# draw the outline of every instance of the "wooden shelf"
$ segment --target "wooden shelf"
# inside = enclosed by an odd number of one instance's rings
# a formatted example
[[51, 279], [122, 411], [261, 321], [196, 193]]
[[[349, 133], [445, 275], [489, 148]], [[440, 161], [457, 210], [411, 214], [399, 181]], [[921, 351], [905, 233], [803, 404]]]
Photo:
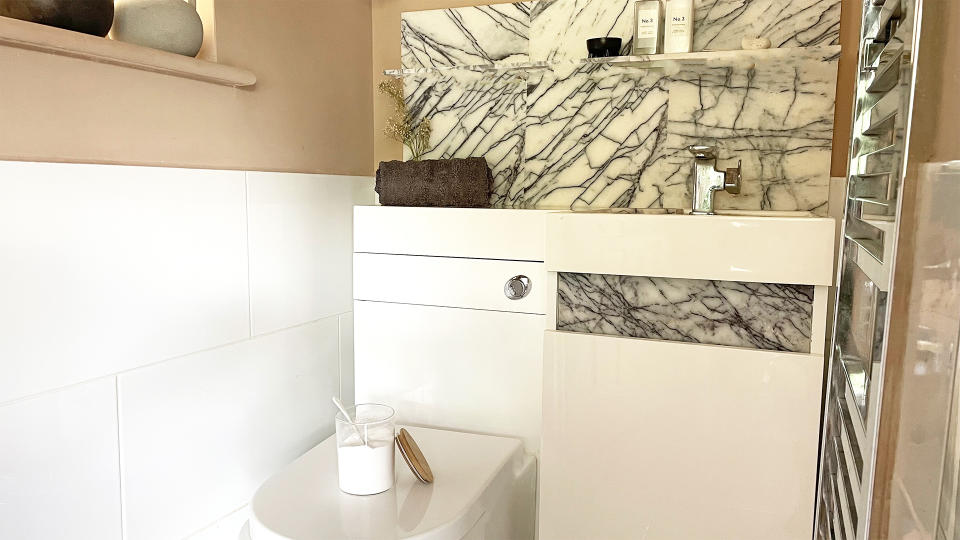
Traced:
[[554, 62], [543, 61], [511, 64], [492, 64], [385, 70], [385, 75], [398, 77], [463, 72], [529, 71], [542, 69], [571, 70], [584, 65], [604, 65], [614, 67], [621, 67], [655, 69], [667, 67], [672, 64], [681, 65], [703, 65], [719, 67], [732, 66], [751, 63], [774, 62], [789, 59], [831, 59], [839, 56], [841, 47], [837, 45], [825, 46], [790, 48], [776, 48], [756, 50], [739, 50], [709, 51], [633, 56], [622, 56], [602, 58], [592, 58]]
[[41, 52], [61, 56], [77, 58], [94, 62], [114, 65], [232, 87], [244, 87], [256, 84], [256, 76], [250, 71], [118, 41], [4, 17], [0, 17], [0, 46]]

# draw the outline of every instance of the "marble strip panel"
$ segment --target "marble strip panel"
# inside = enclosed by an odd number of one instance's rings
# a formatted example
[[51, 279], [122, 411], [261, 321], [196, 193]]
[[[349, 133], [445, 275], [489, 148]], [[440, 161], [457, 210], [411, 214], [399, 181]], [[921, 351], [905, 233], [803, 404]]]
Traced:
[[557, 329], [564, 331], [793, 352], [810, 352], [814, 287], [807, 286], [589, 274], [560, 273], [559, 277]]

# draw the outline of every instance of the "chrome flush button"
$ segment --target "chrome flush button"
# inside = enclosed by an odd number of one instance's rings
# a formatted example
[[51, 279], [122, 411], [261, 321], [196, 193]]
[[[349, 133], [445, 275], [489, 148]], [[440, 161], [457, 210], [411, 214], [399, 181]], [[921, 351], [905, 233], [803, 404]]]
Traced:
[[507, 281], [504, 287], [504, 292], [507, 298], [511, 300], [518, 300], [524, 298], [529, 294], [531, 287], [531, 281], [527, 276], [519, 275], [511, 278]]

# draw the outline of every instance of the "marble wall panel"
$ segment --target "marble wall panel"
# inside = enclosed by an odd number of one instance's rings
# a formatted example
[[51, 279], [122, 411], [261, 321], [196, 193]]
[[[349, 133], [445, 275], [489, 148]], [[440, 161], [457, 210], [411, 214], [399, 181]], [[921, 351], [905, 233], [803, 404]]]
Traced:
[[525, 158], [520, 177], [510, 194], [510, 201], [516, 206], [543, 208], [602, 208], [636, 206], [657, 206], [665, 188], [660, 185], [659, 168], [664, 158], [663, 152], [666, 135], [669, 80], [659, 71], [612, 69], [605, 66], [583, 66], [571, 74], [558, 75], [550, 70], [540, 73], [528, 86], [528, 124], [526, 129]]
[[633, 3], [628, 0], [537, 0], [532, 3], [530, 22], [530, 57], [532, 61], [557, 61], [586, 58], [587, 52], [585, 43], [588, 38], [608, 36], [621, 37], [624, 45], [623, 52], [629, 51], [633, 33]]
[[494, 72], [487, 74], [480, 74], [409, 77], [405, 80], [405, 94], [412, 112], [417, 119], [429, 116], [432, 128], [431, 149], [423, 159], [436, 159], [478, 157], [485, 157], [494, 175], [491, 203], [495, 208], [511, 206], [508, 194], [520, 172], [523, 163], [526, 117], [526, 78], [507, 72]]
[[[836, 0], [695, 0], [695, 18], [694, 51], [740, 49], [742, 38], [766, 37], [770, 39], [774, 47], [800, 47], [838, 43], [840, 24], [840, 2]], [[629, 51], [633, 35], [634, 0], [538, 0], [531, 3], [530, 26], [530, 59], [554, 61], [586, 58], [585, 40], [593, 37], [610, 36], [623, 38], [624, 51]]]
[[531, 2], [411, 12], [403, 13], [401, 19], [401, 51], [403, 68], [440, 67], [527, 62]]
[[558, 309], [557, 330], [566, 331], [793, 352], [810, 352], [814, 287], [806, 286], [589, 274], [560, 273], [558, 285]]
[[836, 0], [695, 0], [695, 21], [694, 50], [740, 50], [742, 38], [765, 37], [771, 40], [773, 47], [802, 47], [835, 44], [839, 42], [841, 2]]
[[[818, 61], [788, 61], [751, 67], [685, 69], [671, 77], [666, 150], [667, 173], [690, 178], [691, 157], [686, 147], [692, 144], [710, 144], [718, 147], [720, 168], [735, 166], [738, 160], [742, 161], [743, 184], [741, 194], [718, 193], [716, 198], [717, 208], [811, 211], [825, 216], [828, 206], [837, 65], [835, 58]], [[689, 205], [689, 191], [679, 199], [664, 199], [664, 206]]]

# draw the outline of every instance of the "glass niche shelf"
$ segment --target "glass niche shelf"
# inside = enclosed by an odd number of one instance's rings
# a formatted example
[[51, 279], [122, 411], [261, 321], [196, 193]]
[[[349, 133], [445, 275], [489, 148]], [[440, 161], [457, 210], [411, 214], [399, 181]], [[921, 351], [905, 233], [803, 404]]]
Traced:
[[651, 55], [592, 58], [551, 62], [545, 61], [505, 64], [487, 64], [456, 66], [443, 66], [384, 70], [385, 75], [397, 77], [434, 75], [473, 72], [479, 73], [546, 70], [572, 71], [580, 67], [593, 65], [626, 68], [661, 69], [685, 65], [704, 65], [710, 67], [734, 67], [788, 59], [799, 60], [829, 60], [838, 58], [841, 50], [839, 45], [787, 48], [776, 48], [753, 50], [733, 50], [659, 54]]

